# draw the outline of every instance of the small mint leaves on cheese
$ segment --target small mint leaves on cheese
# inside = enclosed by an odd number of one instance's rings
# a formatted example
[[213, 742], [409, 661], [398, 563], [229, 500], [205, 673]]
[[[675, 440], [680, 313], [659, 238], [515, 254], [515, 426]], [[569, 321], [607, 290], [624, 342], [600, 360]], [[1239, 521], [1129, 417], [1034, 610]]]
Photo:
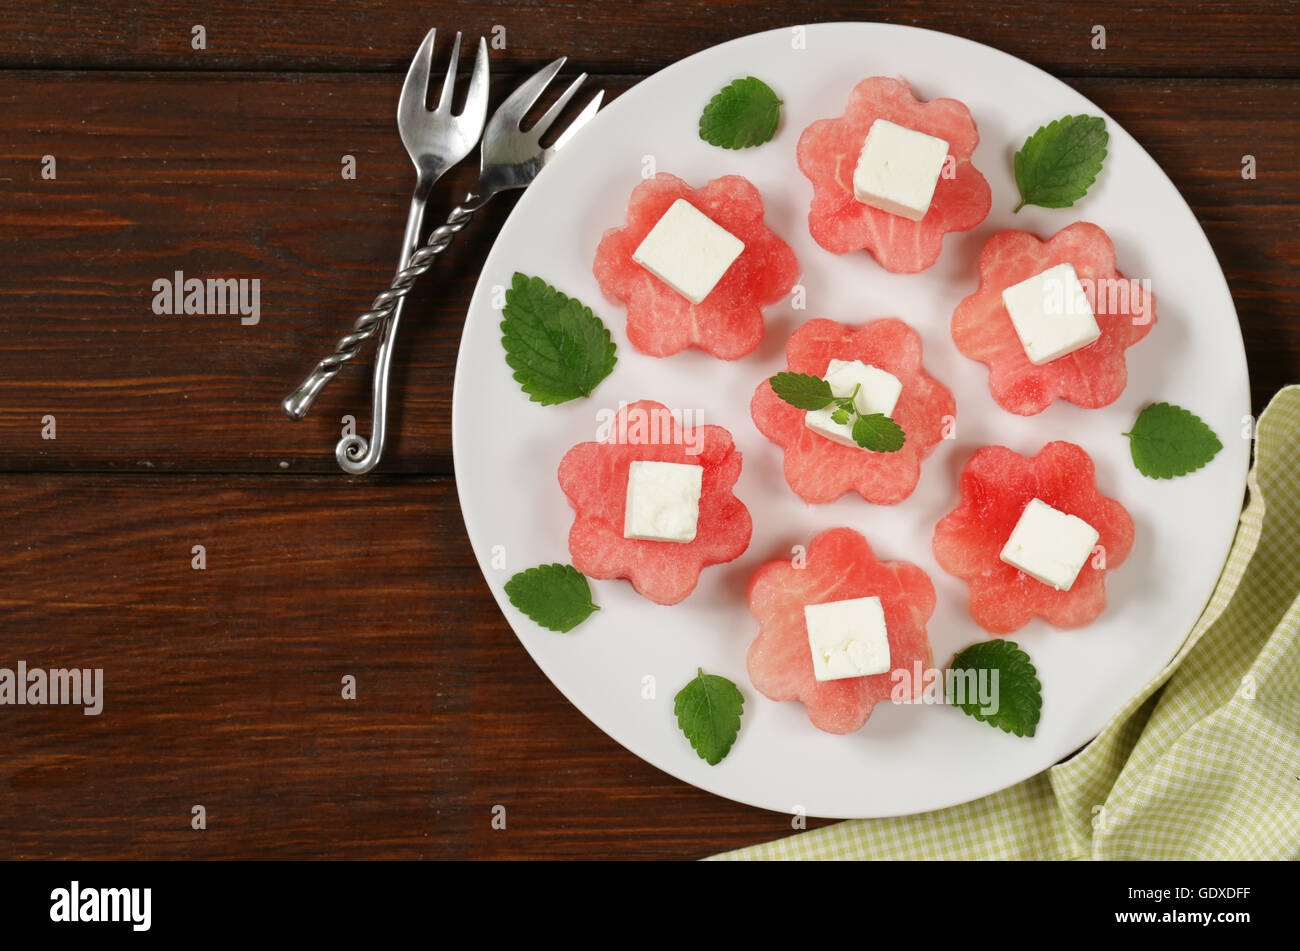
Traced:
[[809, 374], [781, 371], [770, 378], [769, 383], [777, 396], [790, 405], [805, 411], [821, 410], [834, 405], [833, 421], [840, 424], [852, 423], [852, 439], [862, 448], [877, 452], [896, 452], [905, 444], [905, 434], [901, 427], [889, 417], [881, 413], [859, 414], [856, 401], [858, 387], [847, 397], [836, 397], [826, 379]]
[[1014, 172], [1021, 199], [1014, 212], [1027, 204], [1050, 208], [1070, 207], [1085, 195], [1100, 171], [1107, 152], [1108, 135], [1102, 118], [1082, 115], [1064, 117], [1039, 128], [1014, 156]]
[[570, 565], [555, 563], [538, 566], [515, 574], [505, 585], [505, 592], [512, 605], [543, 627], [562, 633], [570, 631], [600, 608], [593, 602], [587, 578]]
[[591, 395], [596, 386], [609, 375], [617, 362], [616, 349], [606, 325], [581, 302], [565, 295], [540, 278], [516, 273], [507, 292], [500, 326], [507, 363], [514, 372], [513, 377], [532, 401], [545, 405], [552, 405]]
[[[1030, 658], [1016, 643], [1005, 639], [996, 639], [971, 645], [955, 655], [949, 667], [953, 671], [972, 671], [975, 675], [974, 682], [968, 677], [959, 678], [966, 684], [975, 686], [975, 696], [966, 695], [957, 702], [957, 698], [949, 698], [966, 714], [1017, 736], [1033, 737], [1040, 718], [1042, 703], [1042, 687]], [[979, 687], [981, 680], [987, 689]]]
[[711, 765], [716, 765], [729, 753], [739, 732], [745, 698], [733, 682], [723, 676], [706, 674], [698, 667], [697, 676], [677, 693], [674, 700], [674, 711], [679, 727], [699, 756]]
[[1212, 429], [1193, 413], [1174, 404], [1160, 402], [1149, 405], [1140, 412], [1131, 431], [1123, 434], [1129, 438], [1131, 455], [1136, 468], [1145, 476], [1157, 479], [1166, 479], [1184, 475], [1201, 468], [1214, 458], [1223, 447], [1221, 442]]
[[698, 127], [700, 138], [713, 145], [732, 150], [754, 147], [770, 141], [774, 136], [779, 125], [781, 101], [772, 89], [759, 79], [749, 76], [732, 82], [715, 95], [706, 106], [701, 115]]

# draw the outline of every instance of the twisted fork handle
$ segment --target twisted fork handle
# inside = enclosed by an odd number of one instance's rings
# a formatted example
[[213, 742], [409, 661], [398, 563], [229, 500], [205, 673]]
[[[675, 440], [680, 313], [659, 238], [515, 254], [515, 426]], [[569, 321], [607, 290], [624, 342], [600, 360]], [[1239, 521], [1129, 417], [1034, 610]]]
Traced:
[[[446, 248], [487, 199], [471, 191], [464, 200], [451, 211], [445, 223], [431, 233], [425, 245], [414, 252], [406, 266], [396, 273], [388, 288], [372, 301], [371, 308], [356, 319], [350, 332], [339, 340], [333, 352], [320, 360], [303, 382], [282, 401], [282, 409], [291, 419], [299, 420], [304, 417], [324, 386], [337, 375], [343, 364], [357, 355], [365, 341], [371, 337], [384, 325], [399, 301], [408, 295], [417, 279], [431, 267], [435, 257]], [[354, 435], [349, 443], [347, 454], [351, 460], [365, 455], [366, 439]], [[341, 442], [338, 454], [342, 458], [344, 448]]]

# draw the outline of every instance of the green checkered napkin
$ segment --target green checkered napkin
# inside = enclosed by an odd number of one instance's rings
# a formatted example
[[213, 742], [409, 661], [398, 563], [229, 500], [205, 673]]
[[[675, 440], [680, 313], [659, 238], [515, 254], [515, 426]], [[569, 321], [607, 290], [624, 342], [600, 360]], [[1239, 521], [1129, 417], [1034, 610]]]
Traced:
[[1289, 386], [1275, 396], [1257, 424], [1256, 461], [1248, 481], [1249, 499], [1227, 562], [1209, 604], [1175, 659], [1075, 756], [1015, 786], [985, 798], [935, 812], [889, 819], [853, 820], [715, 857], [732, 859], [1300, 859], [1300, 386]]

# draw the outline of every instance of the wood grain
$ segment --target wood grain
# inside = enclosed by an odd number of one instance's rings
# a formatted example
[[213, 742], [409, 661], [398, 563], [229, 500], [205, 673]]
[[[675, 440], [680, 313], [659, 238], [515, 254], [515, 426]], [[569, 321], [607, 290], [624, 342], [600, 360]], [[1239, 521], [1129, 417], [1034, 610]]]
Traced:
[[[5, 532], [0, 549], [1, 666], [104, 668], [104, 712], [87, 717], [77, 707], [5, 707], [0, 753], [0, 856], [7, 858], [226, 858], [241, 857], [392, 858], [700, 856], [789, 833], [790, 818], [729, 803], [680, 783], [625, 751], [577, 712], [545, 679], [507, 627], [473, 561], [450, 479], [412, 477], [350, 482], [339, 478], [36, 474], [0, 477]], [[206, 831], [189, 827], [195, 803], [207, 811]], [[356, 677], [357, 700], [341, 699], [343, 676]], [[192, 568], [194, 545], [205, 546], [206, 569]], [[496, 805], [506, 807], [506, 830], [491, 827]], [[670, 698], [663, 700], [664, 729], [673, 729]]]
[[[484, 5], [442, 0], [414, 4], [397, 0], [214, 2], [207, 0], [157, 0], [153, 2], [59, 3], [6, 1], [0, 4], [0, 67], [291, 70], [402, 70], [428, 28], [490, 36], [494, 27], [503, 27], [511, 61], [537, 65], [560, 52], [580, 54], [589, 66], [604, 71], [649, 73], [694, 52], [749, 33], [793, 26], [803, 14], [816, 21], [882, 21], [946, 31], [997, 47], [1059, 75], [1151, 75], [1265, 77], [1300, 76], [1300, 36], [1295, 29], [1296, 5], [1286, 0], [1214, 0], [1192, 4], [1136, 4], [1113, 0], [1085, 5], [991, 1], [972, 5], [905, 0], [889, 3], [830, 0], [812, 10], [756, 0], [704, 0], [687, 4], [513, 0]], [[193, 25], [206, 27], [206, 50], [191, 48]], [[1093, 27], [1106, 27], [1106, 49], [1093, 49]]]
[[[0, 346], [0, 470], [335, 471], [332, 450], [344, 414], [368, 415], [369, 353], [333, 383], [308, 419], [293, 425], [281, 415], [277, 403], [389, 277], [410, 180], [407, 160], [389, 125], [398, 86], [388, 76], [311, 74], [286, 76], [0, 73], [0, 91], [15, 144], [0, 162], [0, 258], [6, 262], [1, 290], [9, 319]], [[1086, 79], [1073, 84], [1133, 132], [1180, 187], [1205, 227], [1234, 292], [1248, 348], [1256, 412], [1280, 386], [1300, 375], [1300, 244], [1293, 233], [1300, 199], [1300, 126], [1274, 120], [1300, 110], [1300, 81], [1234, 82]], [[514, 200], [491, 204], [440, 260], [437, 277], [416, 289], [396, 359], [394, 435], [383, 465], [389, 472], [450, 472], [451, 384], [459, 332], [481, 261]], [[262, 322], [242, 327], [237, 317], [157, 316], [150, 310], [155, 279], [186, 275], [259, 278]], [[470, 162], [452, 173], [430, 213], [443, 214], [475, 174]], [[1244, 182], [1240, 174], [1242, 154], [1256, 154], [1260, 176]], [[614, 95], [628, 88], [633, 77], [597, 77]], [[51, 413], [57, 420], [57, 441], [42, 440], [41, 419]], [[40, 178], [41, 156], [58, 159], [58, 179]], [[340, 159], [357, 155], [358, 178], [343, 180]]]
[[[594, 727], [549, 684], [503, 622], [465, 537], [450, 473], [450, 385], [460, 327], [479, 267], [511, 203], [489, 205], [415, 294], [396, 361], [397, 412], [383, 472], [361, 481], [339, 477], [331, 453], [343, 413], [362, 413], [369, 400], [364, 367], [342, 375], [303, 424], [288, 423], [278, 400], [390, 275], [411, 175], [391, 122], [406, 62], [426, 29], [506, 30], [507, 48], [493, 54], [494, 76], [516, 77], [563, 51], [614, 95], [678, 58], [735, 36], [787, 25], [803, 11], [753, 0], [680, 4], [512, 0], [487, 6], [455, 1], [40, 3], [0, 0], [0, 321], [0, 665], [104, 667], [106, 700], [98, 718], [70, 708], [3, 707], [0, 716], [0, 858], [693, 858], [790, 834], [790, 819], [699, 792], [638, 760]], [[1208, 234], [1230, 283], [1247, 343], [1255, 410], [1282, 384], [1300, 379], [1300, 169], [1300, 36], [1295, 2], [1049, 5], [1004, 0], [963, 6], [904, 1], [820, 4], [817, 19], [882, 20], [931, 27], [989, 43], [1062, 76], [1131, 131], [1179, 186]], [[175, 272], [261, 279], [262, 323], [245, 328], [233, 317], [157, 317], [150, 310], [153, 281]], [[441, 216], [474, 171], [456, 170], [429, 213]], [[1241, 180], [1241, 155], [1256, 155], [1258, 179]], [[1094, 23], [1107, 26], [1107, 50], [1088, 45]], [[191, 25], [207, 28], [207, 50], [190, 48]], [[191, 829], [191, 806], [205, 805], [208, 829]], [[357, 179], [340, 178], [343, 154], [358, 159]], [[57, 417], [57, 440], [40, 438], [44, 415]], [[357, 677], [357, 700], [340, 697], [343, 676]], [[41, 178], [42, 156], [56, 156], [58, 178]], [[495, 805], [506, 807], [507, 829], [491, 828]], [[206, 569], [191, 567], [193, 545], [205, 546]]]

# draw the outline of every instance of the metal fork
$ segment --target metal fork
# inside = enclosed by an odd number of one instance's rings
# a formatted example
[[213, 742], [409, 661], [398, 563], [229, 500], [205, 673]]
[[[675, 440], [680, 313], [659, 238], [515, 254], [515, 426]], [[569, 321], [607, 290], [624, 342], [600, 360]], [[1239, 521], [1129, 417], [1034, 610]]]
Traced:
[[[436, 109], [426, 108], [436, 29], [428, 31], [409, 68], [398, 102], [397, 115], [400, 136], [417, 170], [417, 181], [410, 208], [397, 269], [400, 274], [418, 246], [427, 201], [434, 185], [445, 172], [468, 155], [480, 139], [486, 118], [488, 99], [488, 54], [485, 40], [481, 38], [464, 106], [459, 116], [451, 113], [462, 34], [457, 32]], [[281, 403], [285, 413], [295, 420], [303, 418], [323, 387], [338, 373], [344, 362], [356, 356], [365, 340], [379, 332], [373, 383], [373, 410], [378, 421], [384, 416], [393, 344], [405, 301], [397, 299], [385, 314], [356, 322], [352, 331], [338, 342], [334, 351], [320, 361], [303, 383]], [[376, 442], [382, 450], [383, 425], [376, 422]]]
[[[431, 233], [425, 246], [416, 251], [390, 284], [390, 288], [375, 298], [369, 311], [357, 318], [352, 336], [363, 340], [375, 332], [375, 327], [410, 291], [417, 278], [431, 267], [435, 257], [442, 252], [481, 207], [502, 191], [528, 187], [545, 165], [597, 113], [604, 98], [601, 89], [548, 148], [539, 143], [587, 77], [585, 73], [577, 77], [540, 119], [524, 132], [520, 123], [568, 59], [561, 56], [523, 83], [494, 113], [483, 136], [481, 148], [481, 171], [478, 183], [450, 213], [446, 222]], [[386, 377], [381, 391], [377, 375], [372, 439], [355, 434], [342, 438], [336, 446], [336, 459], [344, 471], [360, 475], [373, 469], [382, 452], [385, 429]], [[311, 378], [285, 400], [283, 406], [289, 416], [300, 419], [310, 401], [310, 393], [304, 406], [301, 399], [313, 382]], [[349, 337], [340, 342], [340, 354]]]

